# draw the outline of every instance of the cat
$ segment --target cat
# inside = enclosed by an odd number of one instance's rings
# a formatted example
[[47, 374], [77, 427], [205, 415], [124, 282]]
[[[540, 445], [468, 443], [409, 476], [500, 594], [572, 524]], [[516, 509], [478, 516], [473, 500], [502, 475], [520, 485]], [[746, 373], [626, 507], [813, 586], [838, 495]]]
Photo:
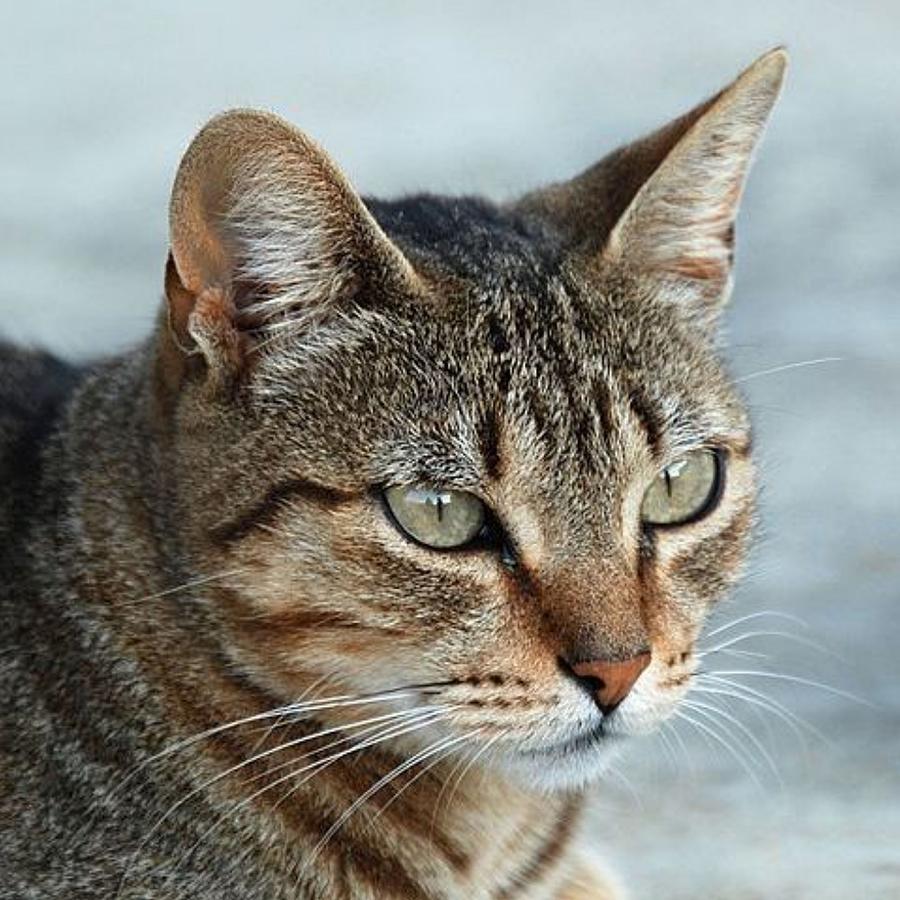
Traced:
[[318, 145], [273, 114], [237, 109], [209, 121], [186, 151], [173, 187], [164, 299], [155, 332], [132, 352], [79, 367], [7, 344], [0, 354], [0, 896], [7, 898], [433, 898], [567, 900], [620, 897], [615, 881], [580, 850], [579, 826], [588, 786], [600, 779], [626, 737], [651, 731], [674, 712], [696, 669], [695, 643], [707, 614], [738, 579], [752, 530], [755, 493], [749, 417], [718, 355], [718, 322], [731, 288], [733, 226], [749, 163], [781, 87], [787, 56], [780, 48], [763, 56], [720, 93], [649, 136], [621, 148], [578, 176], [505, 203], [427, 195], [364, 202]]

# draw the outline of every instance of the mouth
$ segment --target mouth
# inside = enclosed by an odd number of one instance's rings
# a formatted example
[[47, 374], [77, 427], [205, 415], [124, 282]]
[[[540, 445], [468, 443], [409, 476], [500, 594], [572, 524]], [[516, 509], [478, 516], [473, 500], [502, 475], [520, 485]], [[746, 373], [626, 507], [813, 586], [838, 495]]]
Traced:
[[529, 749], [523, 752], [525, 756], [542, 758], [551, 757], [556, 758], [588, 754], [609, 746], [618, 740], [618, 736], [610, 732], [605, 722], [602, 721], [593, 727], [561, 742], [554, 743], [540, 748]]

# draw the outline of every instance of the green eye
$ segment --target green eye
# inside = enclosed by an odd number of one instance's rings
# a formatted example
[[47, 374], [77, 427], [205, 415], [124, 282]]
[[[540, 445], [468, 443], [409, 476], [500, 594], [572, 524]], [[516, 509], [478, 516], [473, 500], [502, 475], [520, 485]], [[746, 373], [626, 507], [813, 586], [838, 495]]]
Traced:
[[387, 488], [384, 493], [385, 500], [396, 522], [403, 531], [417, 542], [436, 549], [448, 549], [461, 547], [471, 542], [482, 530], [486, 517], [484, 504], [474, 495], [461, 491], [404, 486]]
[[717, 502], [721, 483], [721, 456], [714, 451], [705, 449], [689, 452], [662, 470], [644, 494], [641, 510], [641, 518], [645, 523], [653, 525], [672, 525], [685, 524], [699, 518], [711, 509]]

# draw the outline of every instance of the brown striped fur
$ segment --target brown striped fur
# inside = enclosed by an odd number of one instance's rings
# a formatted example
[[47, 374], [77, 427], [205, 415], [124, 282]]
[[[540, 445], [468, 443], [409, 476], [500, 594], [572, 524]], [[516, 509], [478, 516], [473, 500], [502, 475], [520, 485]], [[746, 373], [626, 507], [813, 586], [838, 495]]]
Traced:
[[[667, 127], [613, 154], [577, 178], [501, 206], [468, 197], [362, 201], [324, 152], [295, 128], [268, 114], [235, 110], [208, 123], [187, 152], [173, 190], [165, 305], [152, 338], [130, 353], [81, 369], [13, 347], [0, 348], [0, 697], [0, 898], [132, 898], [577, 900], [621, 895], [580, 853], [577, 836], [587, 785], [604, 775], [612, 749], [670, 716], [690, 684], [703, 618], [740, 575], [753, 517], [754, 486], [748, 417], [716, 351], [716, 319], [730, 288], [733, 223], [749, 160], [780, 86], [785, 56], [778, 50], [762, 58], [724, 91]], [[402, 536], [383, 504], [384, 486], [430, 483], [474, 493], [490, 508], [506, 542], [437, 553]], [[641, 496], [663, 466], [698, 447], [715, 448], [725, 463], [721, 495], [711, 512], [686, 526], [650, 528], [640, 523]], [[563, 660], [624, 660], [649, 650], [652, 660], [620, 707], [602, 712]]]

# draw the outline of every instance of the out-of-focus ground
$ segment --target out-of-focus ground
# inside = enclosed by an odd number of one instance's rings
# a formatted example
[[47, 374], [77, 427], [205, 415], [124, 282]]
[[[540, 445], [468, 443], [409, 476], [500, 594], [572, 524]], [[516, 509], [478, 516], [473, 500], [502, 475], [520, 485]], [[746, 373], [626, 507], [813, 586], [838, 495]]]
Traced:
[[[205, 117], [235, 104], [274, 108], [319, 138], [365, 192], [388, 194], [419, 189], [485, 193], [498, 198], [577, 171], [611, 147], [685, 110], [774, 43], [787, 42], [794, 57], [788, 87], [753, 174], [739, 226], [738, 284], [728, 322], [733, 365], [755, 409], [764, 492], [763, 533], [750, 578], [715, 623], [769, 608], [801, 617], [806, 624], [760, 616], [719, 635], [712, 642], [753, 630], [785, 630], [822, 644], [828, 654], [777, 636], [749, 639], [733, 648], [767, 653], [771, 658], [717, 656], [704, 663], [711, 671], [766, 669], [826, 682], [868, 700], [867, 706], [811, 687], [762, 676], [736, 676], [777, 699], [828, 737], [801, 742], [769, 716], [770, 732], [746, 703], [729, 707], [772, 755], [781, 783], [748, 737], [732, 725], [731, 741], [745, 766], [679, 724], [687, 752], [653, 738], [632, 749], [619, 765], [634, 794], [615, 781], [599, 792], [588, 839], [622, 871], [636, 898], [715, 898], [719, 900], [900, 897], [900, 244], [900, 6], [886, 2], [614, 3], [269, 3], [127, 3], [110, 4], [6, 4], [0, 16], [0, 326], [5, 333], [77, 357], [120, 349], [149, 330], [159, 300], [169, 185], [181, 151]], [[839, 361], [755, 377], [760, 370], [823, 357]]]

